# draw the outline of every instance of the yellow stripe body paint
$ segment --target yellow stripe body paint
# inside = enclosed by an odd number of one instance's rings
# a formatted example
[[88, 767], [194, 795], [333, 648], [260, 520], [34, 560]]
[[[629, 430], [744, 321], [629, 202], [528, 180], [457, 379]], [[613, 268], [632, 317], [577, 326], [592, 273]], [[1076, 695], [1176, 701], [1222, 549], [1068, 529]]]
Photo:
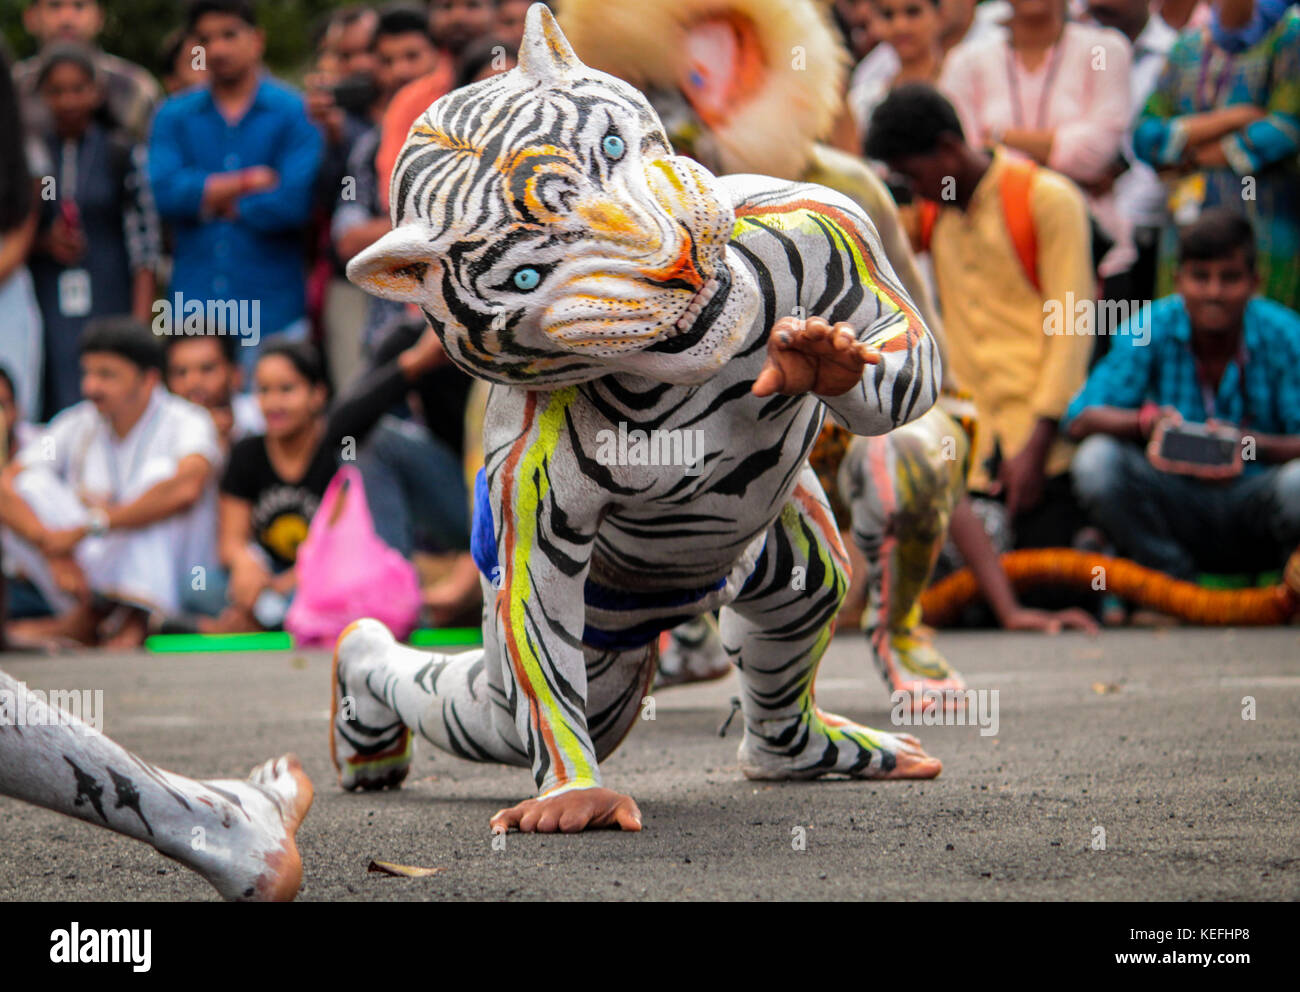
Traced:
[[551, 690], [526, 625], [526, 605], [531, 597], [532, 583], [530, 564], [536, 543], [537, 510], [549, 493], [548, 465], [557, 447], [567, 410], [577, 396], [577, 387], [568, 387], [548, 394], [538, 402], [546, 404], [537, 419], [537, 437], [528, 447], [520, 460], [517, 471], [515, 509], [516, 539], [512, 554], [514, 580], [509, 591], [509, 618], [519, 650], [517, 662], [522, 669], [527, 683], [523, 688], [535, 698], [542, 723], [549, 729], [560, 755], [551, 755], [558, 765], [562, 761], [570, 779], [593, 780], [593, 770]]

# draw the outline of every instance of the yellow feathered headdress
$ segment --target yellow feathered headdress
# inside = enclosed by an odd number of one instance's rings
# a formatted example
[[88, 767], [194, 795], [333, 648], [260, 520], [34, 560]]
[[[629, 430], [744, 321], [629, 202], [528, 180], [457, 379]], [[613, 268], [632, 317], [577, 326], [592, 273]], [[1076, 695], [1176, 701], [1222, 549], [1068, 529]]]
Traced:
[[577, 55], [587, 64], [619, 77], [644, 90], [677, 90], [683, 94], [709, 131], [723, 172], [752, 172], [797, 180], [808, 163], [814, 142], [828, 135], [838, 114], [848, 56], [816, 0], [561, 0], [559, 20]]

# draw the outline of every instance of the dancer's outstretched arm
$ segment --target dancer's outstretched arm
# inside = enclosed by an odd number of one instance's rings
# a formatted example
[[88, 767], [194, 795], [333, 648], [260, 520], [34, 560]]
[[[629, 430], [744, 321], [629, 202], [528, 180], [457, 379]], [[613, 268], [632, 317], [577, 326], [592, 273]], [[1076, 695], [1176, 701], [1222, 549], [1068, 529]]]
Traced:
[[759, 179], [729, 177], [738, 194], [749, 194], [737, 209], [733, 245], [760, 255], [772, 251], [771, 238], [780, 236], [787, 251], [797, 251], [802, 261], [797, 280], [791, 270], [771, 269], [776, 299], [795, 299], [802, 309], [783, 320], [779, 314], [768, 342], [768, 360], [755, 383], [754, 395], [816, 393], [839, 423], [859, 435], [880, 435], [922, 416], [937, 400], [943, 365], [937, 344], [890, 264], [870, 219], [853, 200], [823, 187], [804, 183], [758, 192]]

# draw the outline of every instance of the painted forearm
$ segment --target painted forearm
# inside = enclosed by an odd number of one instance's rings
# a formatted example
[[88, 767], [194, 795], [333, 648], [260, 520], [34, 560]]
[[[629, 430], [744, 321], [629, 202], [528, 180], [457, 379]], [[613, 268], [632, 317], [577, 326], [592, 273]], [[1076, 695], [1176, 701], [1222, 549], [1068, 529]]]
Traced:
[[[883, 350], [880, 364], [867, 366], [859, 386], [837, 397], [820, 397], [837, 421], [856, 434], [869, 436], [882, 434], [920, 417], [930, 409], [938, 397], [942, 368], [934, 340], [928, 334], [919, 340], [910, 340], [902, 348]], [[873, 328], [869, 327], [859, 338], [870, 341]]]

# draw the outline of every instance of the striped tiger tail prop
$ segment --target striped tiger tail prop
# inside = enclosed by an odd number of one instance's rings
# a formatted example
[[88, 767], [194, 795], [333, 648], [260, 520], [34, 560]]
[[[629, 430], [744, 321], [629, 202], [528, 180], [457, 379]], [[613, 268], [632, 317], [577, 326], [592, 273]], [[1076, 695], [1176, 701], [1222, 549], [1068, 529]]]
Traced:
[[[855, 434], [880, 435], [922, 416], [935, 403], [941, 371], [936, 345], [885, 257], [871, 222], [851, 200], [824, 188], [755, 176], [719, 177], [672, 152], [657, 116], [638, 90], [580, 63], [544, 5], [531, 7], [517, 69], [442, 97], [415, 123], [397, 164], [392, 189], [394, 230], [349, 265], [349, 276], [370, 293], [419, 305], [457, 366], [494, 384], [483, 419], [484, 468], [476, 483], [473, 556], [484, 574], [484, 649], [450, 657], [402, 647], [371, 621], [354, 626], [338, 644], [333, 753], [345, 788], [395, 785], [410, 757], [402, 727], [461, 757], [530, 767], [541, 798], [601, 785], [599, 765], [634, 724], [653, 678], [659, 633], [718, 609], [720, 634], [743, 679], [741, 769], [756, 778], [814, 778], [831, 772], [871, 778], [932, 777], [940, 768], [914, 741], [822, 713], [813, 702], [813, 680], [846, 584], [847, 559], [822, 488], [806, 462], [828, 411]], [[842, 395], [753, 395], [752, 386], [766, 359], [769, 331], [785, 315], [848, 323], [881, 357]]]

